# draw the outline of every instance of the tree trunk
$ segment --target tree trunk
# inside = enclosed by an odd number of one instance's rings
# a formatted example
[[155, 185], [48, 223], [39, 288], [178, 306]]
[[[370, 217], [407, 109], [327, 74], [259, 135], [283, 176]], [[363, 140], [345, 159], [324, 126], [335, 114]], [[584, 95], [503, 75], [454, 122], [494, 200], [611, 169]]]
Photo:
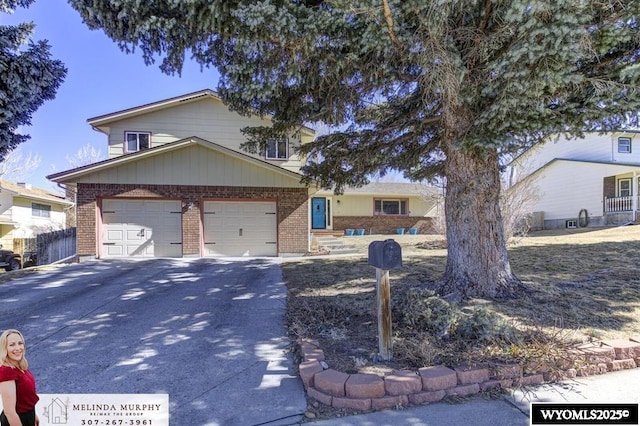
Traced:
[[520, 280], [513, 274], [509, 263], [500, 206], [500, 181], [498, 157], [496, 150], [489, 150], [467, 152], [450, 145], [446, 150], [445, 172], [447, 177], [445, 207], [448, 256], [445, 274], [439, 283], [439, 293], [453, 300], [475, 297], [494, 298], [515, 297], [517, 289], [522, 286]]

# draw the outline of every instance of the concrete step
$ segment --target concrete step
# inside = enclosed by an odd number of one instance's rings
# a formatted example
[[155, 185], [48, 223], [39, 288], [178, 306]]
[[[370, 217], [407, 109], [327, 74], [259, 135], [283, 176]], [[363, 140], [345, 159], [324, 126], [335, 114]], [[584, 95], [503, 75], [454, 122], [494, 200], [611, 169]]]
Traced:
[[316, 242], [319, 248], [322, 248], [326, 250], [331, 254], [355, 254], [360, 252], [359, 249], [352, 245], [346, 243], [332, 236], [322, 236], [320, 237], [315, 237]]
[[357, 248], [353, 247], [343, 247], [339, 248], [333, 248], [329, 249], [329, 254], [335, 255], [340, 254], [359, 254], [360, 252]]

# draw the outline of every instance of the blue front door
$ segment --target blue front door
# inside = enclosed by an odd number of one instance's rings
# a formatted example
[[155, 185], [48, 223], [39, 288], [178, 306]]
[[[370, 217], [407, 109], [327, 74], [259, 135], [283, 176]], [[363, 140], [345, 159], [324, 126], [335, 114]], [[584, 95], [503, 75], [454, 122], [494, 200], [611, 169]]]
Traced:
[[312, 198], [312, 204], [311, 202], [312, 212], [312, 229], [326, 229], [326, 198]]

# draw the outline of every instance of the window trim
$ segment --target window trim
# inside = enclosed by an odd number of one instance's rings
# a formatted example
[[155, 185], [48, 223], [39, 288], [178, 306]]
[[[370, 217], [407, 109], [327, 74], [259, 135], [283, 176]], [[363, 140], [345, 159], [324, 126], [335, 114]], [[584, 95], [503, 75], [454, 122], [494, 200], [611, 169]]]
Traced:
[[[632, 138], [628, 137], [619, 137], [618, 140], [618, 153], [632, 153]], [[624, 146], [628, 146], [628, 150], [623, 150], [620, 148]], [[621, 144], [622, 141], [626, 142], [624, 143], [626, 144]]]
[[[51, 205], [44, 204], [33, 202], [31, 204], [31, 216], [33, 217], [44, 218], [51, 218], [51, 212], [52, 210]], [[47, 212], [44, 215], [43, 212]], [[38, 212], [37, 214], [35, 213]]]
[[[138, 152], [142, 150], [150, 149], [151, 147], [152, 133], [147, 131], [124, 131], [124, 152], [127, 153]], [[129, 150], [129, 144], [128, 135], [133, 134], [138, 135], [136, 142], [137, 148], [136, 150]], [[149, 142], [149, 146], [146, 148], [140, 149], [140, 141], [139, 136], [140, 134], [148, 135]]]
[[[268, 138], [266, 142], [265, 151], [265, 160], [285, 161], [289, 158], [289, 154], [290, 142], [289, 137], [284, 136], [282, 137], [272, 138]], [[275, 143], [275, 157], [269, 156], [269, 143]], [[279, 146], [279, 142], [284, 141], [285, 145], [285, 149], [284, 156], [280, 157]]]
[[[632, 178], [619, 178], [621, 179], [617, 179], [617, 196], [620, 197], [629, 197], [633, 196], [633, 182]], [[622, 182], [628, 182], [629, 186], [628, 190], [630, 194], [626, 195], [622, 195], [622, 190], [621, 186]]]
[[[373, 198], [373, 216], [409, 216], [409, 199], [405, 198]], [[397, 203], [398, 209], [398, 214], [390, 213], [386, 213], [384, 210], [384, 203], [390, 203], [392, 202]], [[380, 209], [379, 212], [376, 205], [380, 201]], [[404, 204], [404, 209], [402, 208]]]

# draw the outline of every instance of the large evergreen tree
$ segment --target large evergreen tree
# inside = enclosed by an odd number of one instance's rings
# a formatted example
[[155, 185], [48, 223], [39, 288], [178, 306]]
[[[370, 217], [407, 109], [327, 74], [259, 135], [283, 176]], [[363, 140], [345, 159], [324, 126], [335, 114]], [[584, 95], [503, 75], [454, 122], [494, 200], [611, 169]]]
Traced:
[[[34, 23], [24, 23], [16, 26], [0, 25], [0, 162], [12, 150], [22, 143], [29, 139], [28, 135], [18, 133], [19, 127], [25, 125], [30, 125], [32, 114], [47, 100], [54, 99], [57, 90], [66, 75], [66, 70], [62, 62], [52, 59], [49, 50], [49, 46], [46, 41], [30, 41], [34, 28]], [[16, 7], [28, 7], [35, 0], [0, 0], [0, 13], [12, 13]]]
[[521, 284], [510, 268], [499, 207], [501, 155], [523, 147], [521, 141], [538, 142], [551, 133], [578, 135], [585, 131], [616, 129], [628, 123], [638, 124], [640, 65], [639, 0], [236, 0], [145, 1], [69, 0], [91, 28], [101, 28], [128, 53], [139, 47], [148, 64], [160, 59], [163, 72], [179, 72], [187, 54], [204, 66], [215, 66], [221, 74], [218, 90], [232, 109], [244, 114], [270, 114], [275, 127], [246, 129], [249, 141], [244, 148], [254, 151], [262, 149], [266, 134], [292, 131], [302, 125], [322, 122], [340, 129], [302, 148], [312, 161], [303, 170], [309, 182], [316, 179], [325, 188], [364, 184], [372, 173], [397, 169], [416, 181], [438, 175], [446, 177], [446, 213], [448, 256], [446, 271], [440, 282], [441, 293], [461, 297], [504, 297], [513, 295]]

